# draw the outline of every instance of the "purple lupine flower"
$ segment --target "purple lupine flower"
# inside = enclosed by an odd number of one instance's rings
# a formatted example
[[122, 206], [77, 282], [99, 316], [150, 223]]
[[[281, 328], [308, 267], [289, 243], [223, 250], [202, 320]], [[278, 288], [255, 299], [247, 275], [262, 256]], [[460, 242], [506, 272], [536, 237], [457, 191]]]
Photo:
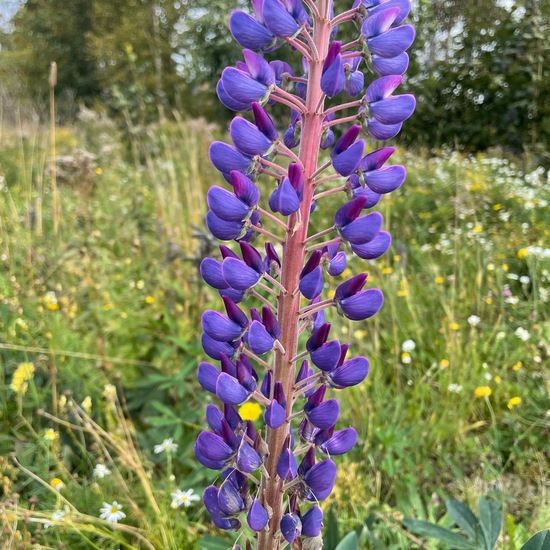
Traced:
[[[364, 356], [349, 356], [351, 345], [329, 337], [333, 315], [341, 315], [352, 321], [364, 321], [379, 311], [384, 301], [379, 289], [366, 287], [367, 273], [360, 273], [338, 285], [332, 299], [323, 295], [334, 276], [342, 275], [352, 254], [369, 261], [383, 255], [392, 244], [381, 214], [373, 210], [385, 195], [399, 189], [406, 177], [405, 167], [388, 163], [395, 149], [391, 146], [367, 151], [366, 135], [385, 142], [397, 134], [416, 106], [411, 94], [395, 94], [410, 61], [406, 52], [414, 39], [414, 29], [404, 22], [411, 8], [410, 0], [355, 0], [353, 9], [334, 18], [334, 0], [324, 3], [328, 17], [311, 17], [302, 0], [251, 0], [253, 12], [233, 11], [229, 22], [232, 35], [244, 47], [243, 60], [223, 70], [216, 87], [219, 99], [227, 108], [242, 113], [233, 119], [228, 130], [234, 145], [214, 141], [208, 155], [223, 177], [208, 190], [206, 224], [216, 238], [239, 245], [220, 245], [220, 257], [203, 259], [199, 269], [206, 283], [223, 297], [225, 313], [210, 308], [202, 314], [202, 344], [208, 360], [200, 362], [197, 373], [200, 386], [223, 404], [206, 406], [206, 420], [211, 431], [200, 432], [195, 444], [196, 459], [204, 466], [221, 472], [221, 485], [206, 488], [203, 501], [217, 528], [238, 530], [245, 522], [254, 534], [255, 550], [278, 550], [285, 543], [311, 549], [322, 547], [323, 512], [317, 503], [330, 496], [336, 477], [336, 464], [329, 458], [352, 451], [359, 435], [353, 426], [339, 428], [340, 407], [333, 392], [362, 383], [369, 373], [370, 361]], [[310, 222], [324, 206], [323, 196], [340, 197], [332, 226], [310, 231]], [[263, 408], [263, 430], [242, 419], [235, 407], [245, 402], [255, 402]], [[286, 43], [301, 56], [301, 68], [276, 59], [267, 61], [263, 54], [274, 52]], [[346, 45], [335, 39], [337, 28], [353, 20], [360, 26], [359, 36]], [[288, 129], [278, 129], [267, 109], [276, 102], [290, 110]], [[260, 175], [272, 178], [271, 193], [262, 197], [256, 181]], [[364, 96], [348, 103], [337, 102], [341, 91], [352, 97]], [[302, 348], [300, 334], [307, 329], [312, 332]], [[356, 108], [355, 116], [342, 116], [341, 109]], [[321, 161], [320, 151], [330, 149], [329, 161]], [[252, 550], [250, 540], [237, 547]], [[253, 302], [246, 310], [239, 304]]]

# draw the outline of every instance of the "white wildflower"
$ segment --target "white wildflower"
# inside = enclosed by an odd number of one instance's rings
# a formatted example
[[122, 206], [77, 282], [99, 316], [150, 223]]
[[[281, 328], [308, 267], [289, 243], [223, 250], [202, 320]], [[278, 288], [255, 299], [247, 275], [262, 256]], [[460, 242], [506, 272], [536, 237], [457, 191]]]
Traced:
[[415, 342], [411, 339], [409, 339], [402, 343], [402, 351], [408, 353], [412, 352], [416, 347], [416, 346]]
[[530, 336], [530, 334], [527, 330], [522, 327], [518, 327], [515, 332], [515, 335], [523, 341], [525, 342], [525, 341], [529, 340]]
[[172, 496], [171, 508], [177, 508], [183, 505], [187, 508], [191, 506], [195, 502], [200, 501], [199, 495], [194, 494], [194, 490], [190, 489], [186, 491], [178, 490], [169, 494]]
[[105, 520], [110, 523], [118, 523], [118, 521], [126, 517], [125, 513], [121, 511], [123, 506], [116, 501], [114, 501], [110, 504], [104, 501], [102, 508], [100, 510], [100, 518]]
[[93, 471], [93, 477], [102, 479], [111, 474], [111, 472], [104, 464], [98, 463], [95, 467]]
[[476, 327], [481, 321], [480, 317], [476, 315], [472, 315], [468, 317], [467, 321], [470, 325], [472, 327]]
[[170, 439], [166, 439], [159, 445], [155, 445], [154, 448], [154, 452], [155, 454], [159, 454], [163, 452], [172, 453], [176, 451], [177, 451], [178, 446], [177, 444], [173, 442], [173, 438], [168, 438]]
[[457, 394], [461, 392], [463, 388], [462, 385], [461, 385], [454, 383], [450, 383], [448, 387], [448, 391], [453, 393], [457, 393]]

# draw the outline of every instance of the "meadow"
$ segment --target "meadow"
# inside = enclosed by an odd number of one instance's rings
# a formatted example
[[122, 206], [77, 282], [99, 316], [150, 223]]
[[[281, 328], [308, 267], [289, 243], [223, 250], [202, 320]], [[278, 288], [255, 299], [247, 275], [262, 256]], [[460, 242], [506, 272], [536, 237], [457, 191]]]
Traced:
[[[31, 119], [0, 131], [0, 549], [52, 549], [224, 549], [230, 546], [228, 535], [214, 530], [195, 495], [200, 495], [216, 474], [201, 467], [193, 456], [193, 441], [204, 424], [205, 393], [195, 380], [196, 365], [204, 357], [200, 345], [200, 313], [207, 307], [220, 307], [214, 291], [199, 279], [198, 264], [218, 246], [205, 229], [206, 189], [221, 179], [206, 156], [210, 141], [224, 136], [219, 129], [201, 120], [179, 120], [145, 126], [121, 125], [86, 111], [73, 126], [56, 128], [54, 152], [49, 130]], [[359, 432], [359, 443], [340, 463], [338, 482], [326, 506], [338, 517], [338, 535], [333, 527], [326, 543], [329, 550], [349, 531], [358, 530], [361, 549], [449, 548], [409, 532], [402, 521], [406, 518], [426, 519], [448, 527], [453, 524], [443, 504], [451, 497], [476, 508], [482, 495], [498, 503], [506, 516], [497, 549], [516, 550], [535, 532], [550, 525], [549, 475], [550, 391], [550, 174], [529, 157], [511, 158], [497, 150], [471, 157], [447, 150], [431, 155], [398, 147], [397, 158], [409, 169], [405, 186], [379, 204], [395, 241], [386, 256], [368, 266], [369, 279], [383, 290], [387, 301], [381, 313], [359, 327], [342, 319], [336, 328], [340, 339], [352, 338], [354, 351], [369, 356], [372, 370], [365, 383], [342, 394], [342, 425], [352, 422]], [[350, 269], [363, 269], [350, 258]]]

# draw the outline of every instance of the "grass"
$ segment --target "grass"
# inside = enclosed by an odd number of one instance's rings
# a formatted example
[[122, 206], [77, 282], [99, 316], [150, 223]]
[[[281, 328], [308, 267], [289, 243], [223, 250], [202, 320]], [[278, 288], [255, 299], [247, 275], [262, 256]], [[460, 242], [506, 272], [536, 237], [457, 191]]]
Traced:
[[[13, 548], [51, 548], [62, 542], [72, 548], [195, 548], [201, 534], [213, 532], [199, 506], [172, 509], [170, 493], [179, 488], [201, 492], [214, 478], [196, 464], [191, 445], [202, 426], [205, 397], [194, 377], [202, 353], [199, 343], [200, 311], [219, 305], [213, 290], [200, 283], [197, 269], [200, 258], [215, 251], [216, 243], [207, 236], [203, 223], [206, 188], [222, 180], [207, 161], [207, 148], [217, 131], [203, 122], [181, 120], [145, 128], [130, 126], [121, 130], [108, 120], [89, 114], [72, 128], [57, 128], [57, 181], [60, 193], [59, 234], [54, 231], [47, 131], [37, 125], [3, 130], [0, 136], [0, 385], [0, 466], [3, 472], [3, 530]], [[368, 548], [418, 548], [399, 523], [404, 515], [439, 520], [444, 514], [443, 500], [451, 496], [474, 505], [479, 495], [489, 493], [504, 505], [509, 522], [498, 548], [513, 550], [550, 520], [548, 465], [550, 323], [549, 194], [547, 174], [525, 159], [508, 159], [501, 155], [467, 157], [445, 151], [433, 159], [411, 152], [400, 152], [410, 174], [404, 187], [379, 205], [395, 240], [387, 256], [367, 266], [370, 284], [382, 288], [387, 300], [381, 314], [361, 325], [335, 320], [335, 331], [344, 341], [351, 340], [353, 353], [366, 353], [372, 364], [366, 384], [339, 394], [343, 404], [342, 426], [354, 424], [361, 435], [356, 449], [341, 460], [338, 485], [328, 504], [336, 505], [342, 532], [369, 524]], [[114, 526], [98, 519], [102, 502], [122, 502], [127, 518]], [[22, 362], [32, 362], [35, 372], [14, 392], [12, 376]], [[320, 206], [319, 229], [339, 203], [327, 197]], [[154, 446], [173, 437], [178, 452], [154, 454]], [[92, 471], [99, 462], [113, 471], [109, 479], [95, 479]], [[44, 530], [54, 509], [65, 509], [67, 518]], [[351, 259], [347, 275], [365, 269], [365, 263]], [[118, 388], [115, 400], [102, 396], [109, 383]], [[60, 478], [66, 486], [60, 492], [52, 488], [51, 479]], [[490, 395], [476, 398], [476, 388], [489, 387]]]

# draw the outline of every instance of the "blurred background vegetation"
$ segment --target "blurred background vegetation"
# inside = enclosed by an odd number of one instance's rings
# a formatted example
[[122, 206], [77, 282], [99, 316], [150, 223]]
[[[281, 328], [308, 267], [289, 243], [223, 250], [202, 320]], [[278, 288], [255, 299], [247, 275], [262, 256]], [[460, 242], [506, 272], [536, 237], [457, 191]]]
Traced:
[[[204, 406], [210, 399], [195, 381], [196, 365], [204, 357], [200, 345], [200, 314], [206, 307], [220, 308], [218, 295], [201, 282], [197, 268], [202, 257], [216, 252], [216, 243], [205, 232], [206, 189], [223, 181], [206, 156], [211, 140], [224, 139], [231, 114], [216, 102], [214, 87], [221, 69], [241, 56], [226, 27], [230, 11], [243, 3], [219, 1], [31, 0], [0, 5], [0, 549], [227, 549], [227, 535], [215, 531], [198, 504], [172, 507], [174, 491], [193, 489], [199, 494], [216, 476], [196, 463], [191, 445], [204, 424]], [[405, 86], [418, 97], [417, 113], [405, 124], [395, 161], [407, 165], [408, 182], [378, 206], [395, 240], [391, 250], [377, 263], [352, 260], [345, 276], [367, 268], [373, 285], [383, 289], [387, 302], [379, 316], [361, 325], [333, 318], [336, 335], [370, 358], [372, 370], [365, 385], [342, 392], [342, 426], [354, 423], [360, 436], [357, 448], [339, 461], [339, 482], [327, 505], [337, 512], [339, 535], [332, 521], [325, 549], [334, 550], [339, 536], [356, 529], [363, 549], [449, 548], [408, 533], [403, 519], [407, 516], [453, 526], [443, 502], [452, 497], [475, 507], [480, 495], [487, 495], [502, 508], [505, 520], [497, 548], [517, 550], [533, 532], [550, 524], [548, 435], [550, 430], [550, 194], [549, 175], [550, 107], [549, 98], [550, 1], [418, 0], [411, 14], [418, 33]], [[115, 525], [99, 519], [100, 506], [118, 501], [127, 517]], [[340, 201], [330, 198], [316, 210], [312, 229], [325, 227]], [[50, 62], [57, 62], [54, 119], [50, 119]], [[154, 449], [169, 438], [179, 447], [174, 451]], [[96, 474], [98, 463], [111, 471], [104, 479]], [[288, 115], [278, 112], [281, 130], [288, 124]]]

